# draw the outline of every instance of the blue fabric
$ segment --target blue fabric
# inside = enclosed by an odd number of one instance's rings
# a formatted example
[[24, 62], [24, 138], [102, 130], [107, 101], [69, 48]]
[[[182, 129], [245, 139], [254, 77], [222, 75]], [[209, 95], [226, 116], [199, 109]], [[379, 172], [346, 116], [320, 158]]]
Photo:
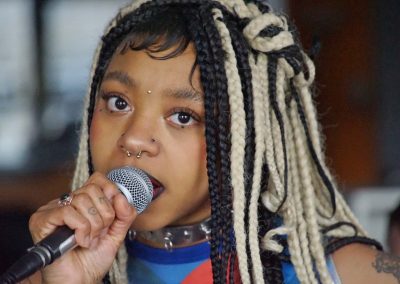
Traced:
[[[300, 284], [300, 283], [296, 275], [296, 273], [294, 267], [291, 263], [283, 261], [282, 264], [282, 269], [284, 280], [284, 284]], [[340, 284], [341, 282], [339, 277], [336, 271], [336, 268], [331, 256], [328, 256], [327, 259], [326, 258], [328, 270], [332, 278], [334, 284]]]
[[294, 267], [291, 263], [283, 261], [282, 264], [282, 271], [284, 280], [284, 284], [300, 284], [300, 283], [296, 275], [296, 273]]
[[[202, 243], [189, 247], [181, 248], [177, 248], [170, 252], [164, 249], [156, 248], [151, 247], [136, 241], [131, 241], [127, 243], [127, 249], [129, 257], [128, 262], [128, 276], [130, 283], [179, 283], [195, 269], [209, 259], [210, 255], [210, 246], [208, 242]], [[284, 284], [300, 284], [293, 265], [289, 262], [282, 261], [282, 271], [284, 280]], [[340, 280], [337, 274], [333, 259], [328, 255], [327, 260], [328, 269], [333, 279], [335, 284], [341, 284]]]
[[210, 246], [208, 242], [202, 243], [189, 247], [177, 248], [169, 252], [165, 249], [155, 248], [146, 245], [136, 241], [127, 242], [127, 249], [129, 257], [127, 270], [128, 272], [128, 278], [130, 283], [163, 283], [174, 284], [182, 282], [192, 271], [205, 262], [209, 260], [210, 256]]
[[210, 245], [207, 241], [193, 246], [180, 248], [175, 248], [170, 252], [165, 249], [151, 247], [137, 241], [130, 241], [127, 246], [128, 253], [131, 255], [135, 255], [135, 257], [154, 263], [163, 264], [179, 264], [186, 263], [208, 259], [210, 256]]

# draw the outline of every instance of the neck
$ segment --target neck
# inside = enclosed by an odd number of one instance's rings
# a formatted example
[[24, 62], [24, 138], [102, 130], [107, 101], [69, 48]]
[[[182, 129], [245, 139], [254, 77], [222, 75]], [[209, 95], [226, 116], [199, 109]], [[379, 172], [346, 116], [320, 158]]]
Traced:
[[171, 251], [175, 248], [190, 246], [210, 240], [210, 218], [209, 218], [201, 222], [193, 225], [175, 226], [167, 227], [152, 231], [129, 231], [129, 239], [136, 239], [141, 242], [153, 247], [164, 248], [169, 251]]

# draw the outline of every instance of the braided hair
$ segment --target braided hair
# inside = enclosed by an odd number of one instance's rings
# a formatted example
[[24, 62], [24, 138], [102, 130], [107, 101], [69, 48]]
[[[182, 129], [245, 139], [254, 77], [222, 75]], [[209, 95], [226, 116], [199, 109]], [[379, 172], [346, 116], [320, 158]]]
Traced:
[[[313, 63], [300, 46], [295, 31], [284, 16], [275, 14], [262, 0], [246, 3], [242, 0], [137, 0], [122, 9], [109, 25], [95, 53], [90, 85], [86, 99], [77, 164], [72, 187], [77, 188], [86, 181], [93, 170], [88, 138], [98, 88], [113, 54], [127, 49], [155, 51], [165, 50], [178, 45], [172, 53], [156, 60], [164, 60], [181, 54], [190, 42], [196, 47], [196, 63], [199, 67], [204, 94], [205, 120], [205, 136], [207, 148], [207, 169], [211, 207], [211, 258], [214, 283], [234, 283], [235, 265], [239, 268], [242, 283], [283, 283], [281, 261], [289, 258], [301, 283], [332, 283], [325, 260], [326, 246], [329, 252], [352, 241], [368, 240], [364, 231], [347, 206], [342, 196], [338, 191], [325, 162], [316, 111], [313, 103], [312, 88], [315, 72]], [[119, 251], [110, 271], [110, 279], [114, 284], [127, 282], [126, 267], [127, 255], [123, 245]], [[332, 241], [327, 245], [327, 237]], [[288, 252], [283, 249], [287, 244]]]

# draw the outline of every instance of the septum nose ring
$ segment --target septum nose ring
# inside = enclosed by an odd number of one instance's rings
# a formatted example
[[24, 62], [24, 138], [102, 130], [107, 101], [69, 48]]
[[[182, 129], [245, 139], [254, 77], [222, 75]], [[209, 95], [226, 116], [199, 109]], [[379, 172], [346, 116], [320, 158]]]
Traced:
[[[138, 150], [140, 151], [136, 154], [136, 158], [139, 159], [140, 159], [142, 154], [142, 150]], [[127, 157], [131, 157], [132, 155], [132, 154], [129, 150], [125, 150], [126, 154]]]
[[[120, 147], [125, 153], [127, 157], [131, 157], [133, 153], [128, 150], [122, 145], [120, 145]], [[136, 158], [139, 159], [143, 156], [142, 155], [143, 152], [140, 148], [136, 155]], [[153, 138], [151, 138], [151, 143], [155, 143], [157, 141]], [[125, 134], [121, 135], [124, 136], [124, 135]]]

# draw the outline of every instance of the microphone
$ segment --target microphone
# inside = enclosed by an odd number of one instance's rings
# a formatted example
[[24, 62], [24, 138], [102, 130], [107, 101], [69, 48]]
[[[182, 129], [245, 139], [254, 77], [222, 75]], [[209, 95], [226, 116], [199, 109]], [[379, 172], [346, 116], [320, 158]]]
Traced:
[[[28, 250], [28, 252], [9, 268], [0, 278], [0, 284], [13, 284], [19, 282], [33, 274], [40, 269], [51, 263], [66, 252], [76, 247], [76, 242], [73, 230], [64, 225], [58, 228], [52, 233]], [[153, 186], [149, 177], [143, 170], [127, 166], [111, 170], [107, 175], [107, 178], [114, 182], [127, 199], [129, 203], [137, 210], [138, 214], [142, 213], [144, 209], [148, 206], [152, 199], [153, 195]]]

